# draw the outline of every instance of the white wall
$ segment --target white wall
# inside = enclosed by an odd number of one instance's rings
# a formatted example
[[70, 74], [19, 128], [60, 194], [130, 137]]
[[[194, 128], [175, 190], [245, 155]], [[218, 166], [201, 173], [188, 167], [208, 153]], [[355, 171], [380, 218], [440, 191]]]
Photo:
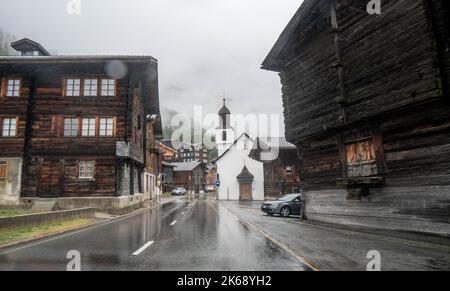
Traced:
[[144, 192], [144, 200], [149, 200], [156, 201], [157, 195], [159, 195], [158, 187], [156, 179], [156, 177], [150, 173], [144, 172], [143, 175], [142, 184], [143, 182], [142, 188]]
[[0, 160], [8, 163], [7, 177], [6, 180], [0, 181], [0, 205], [15, 205], [19, 204], [20, 195], [21, 189], [22, 163], [22, 158], [0, 158]]
[[[217, 162], [217, 170], [220, 177], [221, 185], [218, 190], [218, 194], [219, 200], [239, 200], [240, 194], [239, 184], [236, 178], [241, 172], [245, 165], [254, 177], [252, 188], [253, 188], [253, 200], [262, 201], [264, 200], [264, 174], [263, 163], [259, 162], [248, 157], [253, 146], [253, 142], [245, 136], [242, 136], [239, 140], [224, 157]], [[245, 142], [247, 139], [247, 148], [244, 147]]]

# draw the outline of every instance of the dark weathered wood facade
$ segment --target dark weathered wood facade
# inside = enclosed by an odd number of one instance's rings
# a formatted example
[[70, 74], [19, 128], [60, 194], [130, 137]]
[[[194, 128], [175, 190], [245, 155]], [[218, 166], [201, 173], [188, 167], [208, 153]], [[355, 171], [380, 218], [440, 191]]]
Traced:
[[[300, 180], [299, 176], [297, 150], [295, 146], [286, 142], [285, 138], [258, 138], [256, 148], [252, 150], [250, 156], [254, 159], [264, 163], [264, 194], [266, 199], [278, 199], [287, 194], [296, 193], [300, 193]], [[264, 153], [270, 156], [269, 158], [264, 158]]]
[[441, 0], [382, 0], [382, 14], [370, 16], [365, 9], [369, 1], [357, 0], [306, 0], [283, 33], [263, 64], [263, 68], [279, 72], [281, 78], [286, 121], [286, 137], [298, 147], [300, 155], [300, 175], [307, 205], [306, 213], [309, 218], [333, 222], [450, 234], [450, 143], [449, 48], [449, 2]]
[[205, 185], [206, 178], [205, 180], [206, 174], [206, 167], [204, 163], [198, 162], [191, 162], [187, 163], [171, 163], [175, 166], [174, 171], [174, 184], [178, 187], [182, 187], [189, 191], [196, 193], [199, 193], [204, 190]]
[[[142, 175], [146, 165], [146, 116], [150, 114], [159, 114], [159, 107], [157, 61], [150, 57], [91, 57], [38, 56], [34, 57], [0, 57], [0, 79], [2, 91], [0, 98], [0, 119], [13, 116], [18, 120], [17, 135], [9, 138], [0, 138], [0, 160], [5, 157], [19, 157], [23, 159], [21, 197], [57, 198], [62, 197], [106, 197], [128, 195], [142, 193]], [[11, 78], [21, 79], [20, 96], [11, 97], [5, 94], [7, 80]], [[88, 177], [80, 177], [80, 162], [93, 161], [93, 174], [87, 169]], [[97, 80], [96, 92], [91, 96], [83, 91], [86, 80]], [[69, 79], [80, 79], [80, 93], [68, 94]], [[92, 134], [82, 134], [84, 119], [92, 119]], [[110, 94], [102, 94], [102, 84], [103, 80], [111, 80]], [[74, 128], [70, 137], [66, 124], [68, 119], [73, 119]], [[106, 72], [108, 67], [112, 67], [112, 75], [125, 70], [124, 76], [109, 76]], [[110, 123], [108, 133], [103, 133], [106, 118]]]

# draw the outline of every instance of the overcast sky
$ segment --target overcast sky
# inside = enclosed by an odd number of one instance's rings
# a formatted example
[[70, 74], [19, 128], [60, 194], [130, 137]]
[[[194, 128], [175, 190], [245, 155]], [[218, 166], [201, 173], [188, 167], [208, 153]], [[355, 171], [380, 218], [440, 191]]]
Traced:
[[28, 37], [40, 43], [50, 51], [57, 50], [58, 54], [106, 54], [151, 55], [159, 60], [159, 71], [161, 110], [170, 109], [191, 114], [193, 105], [203, 105], [206, 112], [216, 112], [221, 105], [221, 95], [225, 94], [230, 102], [230, 108], [233, 113], [282, 113], [281, 91], [279, 78], [276, 73], [261, 70], [260, 65], [284, 28], [301, 4], [302, 0], [81, 0], [81, 14], [69, 14], [65, 8], [70, 0], [0, 0], [0, 27], [13, 34], [18, 38]]

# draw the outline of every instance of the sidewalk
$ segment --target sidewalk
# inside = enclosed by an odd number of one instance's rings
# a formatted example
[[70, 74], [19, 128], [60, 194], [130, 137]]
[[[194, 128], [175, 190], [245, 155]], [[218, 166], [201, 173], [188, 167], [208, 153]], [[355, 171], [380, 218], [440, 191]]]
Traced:
[[240, 202], [222, 201], [218, 203], [225, 207], [243, 220], [276, 240], [323, 271], [336, 270], [366, 271], [369, 260], [366, 256], [370, 250], [378, 250], [381, 254], [381, 268], [385, 271], [400, 271], [450, 270], [450, 238], [437, 237], [419, 234], [389, 231], [356, 228], [315, 222], [302, 222], [297, 218], [284, 219], [279, 217], [269, 217], [262, 213], [260, 209], [261, 202]]

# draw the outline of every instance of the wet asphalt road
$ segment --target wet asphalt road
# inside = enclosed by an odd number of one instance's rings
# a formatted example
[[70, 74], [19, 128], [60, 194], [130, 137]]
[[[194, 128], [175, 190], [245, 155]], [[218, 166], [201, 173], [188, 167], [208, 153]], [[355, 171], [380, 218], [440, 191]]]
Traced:
[[309, 270], [302, 262], [286, 253], [264, 237], [245, 225], [233, 214], [215, 202], [198, 201], [193, 203], [181, 202], [173, 203], [119, 220], [106, 223], [83, 230], [0, 251], [0, 270], [37, 270], [42, 271], [51, 270], [64, 271], [69, 261], [66, 257], [68, 252], [72, 250], [80, 251], [81, 256], [81, 271], [115, 270], [132, 271], [130, 270], [149, 271], [163, 270], [182, 271], [291, 271]]

